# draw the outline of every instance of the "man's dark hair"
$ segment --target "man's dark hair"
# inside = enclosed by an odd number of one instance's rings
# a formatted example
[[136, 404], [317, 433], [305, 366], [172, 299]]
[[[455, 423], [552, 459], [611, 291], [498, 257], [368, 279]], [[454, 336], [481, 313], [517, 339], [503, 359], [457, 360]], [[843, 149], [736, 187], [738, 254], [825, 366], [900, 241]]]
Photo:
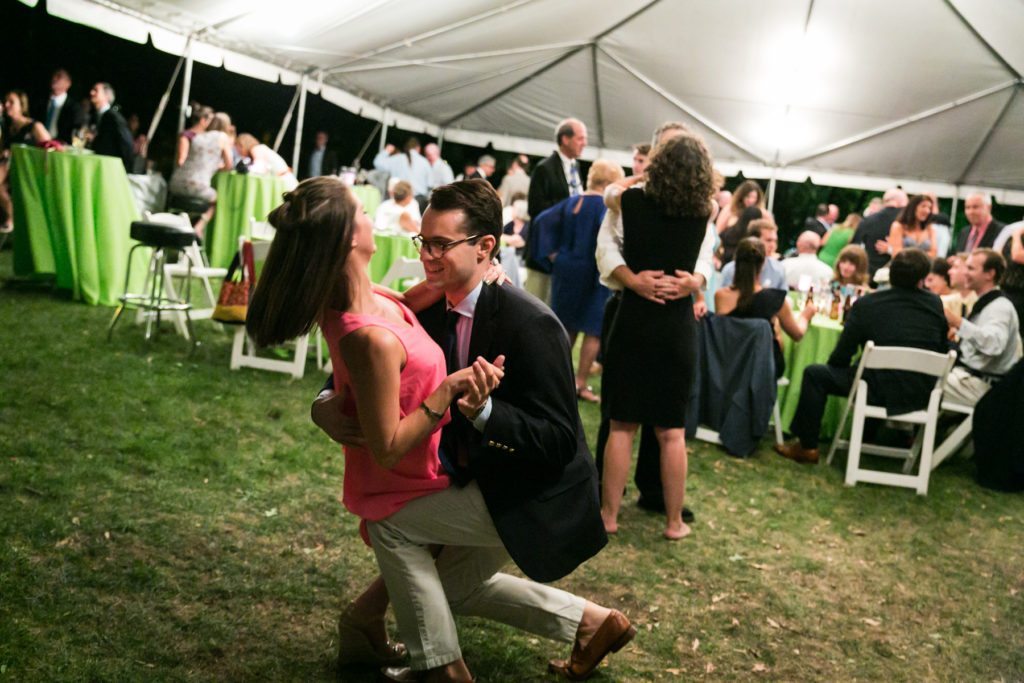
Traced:
[[983, 248], [973, 250], [970, 255], [972, 257], [979, 254], [985, 256], [982, 265], [983, 272], [994, 271], [994, 282], [997, 286], [1001, 281], [1006, 269], [1006, 261], [1002, 254], [992, 249]]
[[560, 146], [563, 136], [571, 139], [575, 137], [574, 120], [566, 120], [556, 129], [556, 144]]
[[829, 210], [827, 204], [818, 204], [816, 208], [815, 215], [817, 217], [822, 217], [827, 216]]
[[915, 289], [931, 270], [931, 263], [927, 254], [919, 249], [913, 248], [900, 251], [892, 260], [889, 267], [889, 281], [892, 286], [910, 289]]
[[502, 206], [500, 198], [490, 183], [482, 179], [472, 179], [452, 183], [434, 189], [430, 196], [429, 208], [439, 212], [450, 211], [462, 211], [464, 218], [461, 224], [461, 228], [465, 235], [492, 235], [496, 241], [491, 256], [495, 256], [499, 250], [502, 227]]

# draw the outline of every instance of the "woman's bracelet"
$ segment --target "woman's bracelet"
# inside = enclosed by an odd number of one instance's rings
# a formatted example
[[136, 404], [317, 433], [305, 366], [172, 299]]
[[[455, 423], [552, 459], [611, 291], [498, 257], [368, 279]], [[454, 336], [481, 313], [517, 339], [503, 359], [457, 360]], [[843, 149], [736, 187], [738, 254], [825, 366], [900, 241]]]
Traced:
[[421, 402], [420, 407], [427, 416], [435, 423], [439, 422], [444, 416], [444, 412], [437, 412], [430, 408], [425, 402]]

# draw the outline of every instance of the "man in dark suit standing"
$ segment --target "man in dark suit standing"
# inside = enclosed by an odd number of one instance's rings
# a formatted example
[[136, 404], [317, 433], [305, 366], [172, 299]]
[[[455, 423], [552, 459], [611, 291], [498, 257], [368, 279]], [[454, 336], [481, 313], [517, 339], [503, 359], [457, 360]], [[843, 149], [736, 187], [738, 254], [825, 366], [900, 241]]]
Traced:
[[[895, 256], [890, 265], [891, 288], [867, 295], [856, 302], [847, 315], [842, 334], [826, 365], [810, 365], [804, 371], [797, 410], [791, 425], [791, 431], [798, 439], [790, 443], [776, 446], [775, 450], [786, 458], [803, 463], [817, 463], [819, 458], [818, 443], [822, 419], [828, 395], [848, 396], [858, 366], [850, 364], [858, 348], [871, 341], [880, 346], [903, 346], [943, 353], [947, 351], [947, 323], [941, 300], [921, 286], [930, 269], [929, 257], [920, 249], [905, 249]], [[912, 372], [867, 370], [864, 374], [873, 403], [882, 403], [890, 414], [900, 414], [924, 408], [935, 378]]]
[[964, 210], [970, 227], [961, 229], [957, 239], [956, 253], [969, 253], [979, 248], [992, 248], [995, 240], [1005, 225], [993, 218], [991, 212], [991, 199], [989, 195], [982, 193], [977, 193], [968, 196], [965, 201]]
[[115, 101], [115, 92], [109, 83], [99, 82], [90, 90], [90, 101], [95, 109], [96, 125], [96, 133], [91, 144], [91, 149], [98, 154], [117, 157], [122, 160], [127, 172], [132, 169], [134, 152], [132, 137], [125, 118], [113, 105]]
[[[560, 590], [498, 572], [509, 558], [533, 581], [550, 582], [564, 577], [608, 542], [599, 513], [596, 473], [577, 410], [567, 333], [550, 310], [518, 288], [483, 283], [498, 246], [502, 227], [500, 198], [485, 180], [460, 181], [434, 190], [418, 237], [427, 283], [444, 292], [444, 298], [419, 313], [421, 324], [446, 353], [449, 373], [481, 360], [477, 392], [473, 392], [470, 405], [452, 403], [452, 422], [442, 429], [440, 460], [456, 485], [413, 501], [384, 521], [369, 523], [368, 530], [414, 670], [448, 677], [443, 680], [471, 680], [460, 653], [452, 612], [481, 616], [575, 645], [569, 660], [551, 662], [551, 671], [577, 680], [593, 671], [606, 654], [623, 646], [636, 632], [624, 615]], [[338, 413], [320, 417], [314, 404], [314, 420], [337, 440]], [[487, 361], [505, 356], [504, 375]], [[428, 549], [431, 544], [444, 546], [435, 562]], [[385, 676], [402, 675], [385, 669]]]
[[56, 70], [52, 75], [50, 84], [51, 92], [43, 122], [52, 138], [59, 140], [66, 144], [72, 144], [73, 133], [87, 124], [87, 115], [79, 102], [69, 96], [69, 90], [72, 84], [71, 78], [68, 72], [62, 68]]
[[851, 240], [851, 244], [861, 244], [867, 253], [869, 274], [873, 280], [876, 271], [887, 263], [890, 258], [888, 240], [889, 232], [892, 224], [898, 216], [902, 208], [908, 204], [908, 197], [902, 189], [894, 188], [885, 192], [883, 196], [883, 208], [871, 214], [860, 223]]
[[814, 217], [808, 217], [805, 221], [803, 230], [815, 232], [820, 237], [824, 236], [831, 226], [827, 221], [829, 214], [829, 207], [825, 204], [819, 204], [816, 208]]
[[325, 131], [316, 132], [314, 147], [303, 159], [299, 169], [300, 179], [329, 175], [338, 175], [339, 166], [337, 154], [327, 148], [329, 137]]
[[[579, 168], [578, 159], [587, 145], [587, 130], [585, 125], [577, 119], [569, 118], [559, 123], [555, 132], [557, 150], [537, 165], [532, 174], [528, 196], [528, 212], [532, 221], [546, 209], [571, 195], [581, 194], [585, 187], [585, 179]], [[542, 253], [545, 240], [536, 230], [531, 229], [527, 239], [525, 265], [529, 271], [525, 286], [527, 290], [546, 303], [550, 301], [550, 280], [551, 264], [546, 255]]]

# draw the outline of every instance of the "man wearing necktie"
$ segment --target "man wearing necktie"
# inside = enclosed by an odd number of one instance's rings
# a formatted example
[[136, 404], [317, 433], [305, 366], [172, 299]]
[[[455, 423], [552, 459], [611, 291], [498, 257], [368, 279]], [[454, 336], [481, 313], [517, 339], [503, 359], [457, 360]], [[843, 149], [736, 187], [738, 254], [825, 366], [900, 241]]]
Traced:
[[[439, 456], [454, 485], [418, 499], [383, 521], [368, 523], [369, 534], [415, 673], [444, 669], [445, 680], [471, 680], [459, 649], [453, 614], [473, 614], [576, 646], [567, 660], [551, 662], [550, 671], [577, 680], [590, 674], [610, 651], [618, 651], [636, 632], [624, 615], [540, 582], [558, 581], [608, 543], [599, 512], [596, 472], [576, 406], [574, 377], [567, 334], [553, 313], [533, 297], [514, 287], [484, 284], [484, 277], [497, 250], [502, 226], [500, 198], [485, 180], [460, 181], [434, 190], [417, 239], [427, 283], [445, 292], [443, 298], [417, 315], [424, 328], [445, 352], [450, 371], [467, 366], [479, 358], [490, 359], [505, 372], [496, 388], [483, 393], [471, 410], [451, 404], [452, 423], [443, 428]], [[510, 558], [532, 582], [499, 572]], [[344, 419], [314, 419], [330, 435], [339, 431], [324, 423]], [[429, 547], [444, 546], [435, 562]], [[384, 670], [395, 681], [405, 672]]]
[[964, 210], [969, 224], [968, 228], [961, 229], [957, 243], [957, 253], [969, 253], [980, 248], [991, 248], [996, 238], [1004, 226], [1001, 222], [993, 219], [991, 212], [991, 198], [985, 193], [976, 193], [967, 197], [965, 201]]
[[[569, 117], [558, 124], [555, 134], [558, 147], [556, 151], [537, 165], [531, 176], [528, 198], [528, 210], [531, 220], [535, 219], [541, 212], [568, 197], [582, 194], [586, 178], [580, 171], [578, 159], [587, 145], [587, 127], [580, 121]], [[528, 270], [525, 288], [547, 304], [550, 300], [550, 274], [552, 265], [549, 259], [545, 236], [531, 229], [528, 233], [525, 255], [525, 264]]]
[[65, 69], [57, 69], [52, 75], [50, 85], [51, 93], [43, 123], [53, 139], [57, 139], [67, 144], [71, 144], [74, 131], [86, 125], [87, 114], [81, 106], [79, 102], [69, 96], [69, 90], [72, 84], [71, 76]]

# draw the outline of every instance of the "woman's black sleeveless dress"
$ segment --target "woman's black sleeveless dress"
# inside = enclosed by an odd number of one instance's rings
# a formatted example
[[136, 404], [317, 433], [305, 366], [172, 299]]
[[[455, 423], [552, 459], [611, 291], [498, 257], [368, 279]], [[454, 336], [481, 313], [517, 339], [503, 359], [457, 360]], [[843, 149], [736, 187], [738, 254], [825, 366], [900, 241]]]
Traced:
[[[785, 290], [767, 288], [756, 292], [747, 307], [744, 311], [735, 310], [730, 313], [731, 317], [751, 319], [765, 319], [771, 324], [789, 295]], [[785, 370], [785, 357], [778, 340], [773, 333], [773, 352], [775, 363], [775, 373], [776, 379], [781, 378]]]
[[[696, 359], [696, 322], [690, 297], [660, 304], [649, 301], [626, 289], [612, 325], [607, 346], [604, 350], [605, 366], [602, 384], [602, 393], [611, 419], [664, 427], [683, 427]], [[641, 188], [631, 188], [621, 195], [621, 209], [623, 224], [623, 256], [631, 271], [659, 270], [671, 275], [678, 269], [692, 273], [706, 232], [708, 216], [669, 217]]]

